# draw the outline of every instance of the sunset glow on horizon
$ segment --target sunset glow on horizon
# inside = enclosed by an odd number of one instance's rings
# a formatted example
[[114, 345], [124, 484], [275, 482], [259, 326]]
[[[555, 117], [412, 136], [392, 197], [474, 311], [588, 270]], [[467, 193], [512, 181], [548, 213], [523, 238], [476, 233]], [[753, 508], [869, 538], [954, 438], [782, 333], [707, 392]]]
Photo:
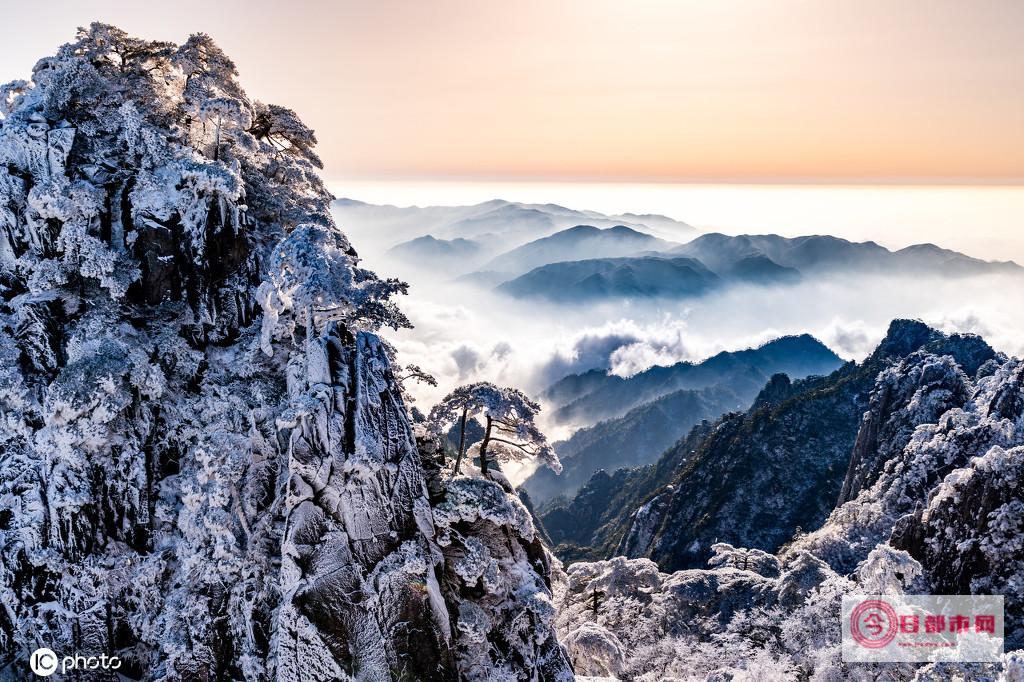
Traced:
[[754, 1], [628, 3], [530, 0], [522, 3], [184, 2], [174, 11], [159, 14], [131, 3], [58, 3], [42, 22], [31, 5], [15, 5], [0, 32], [0, 64], [5, 80], [28, 77], [32, 66], [25, 56], [50, 53], [74, 36], [76, 26], [100, 19], [145, 38], [181, 41], [191, 32], [207, 31], [237, 63], [242, 82], [253, 98], [289, 106], [317, 131], [327, 178], [559, 178], [784, 182], [935, 182], [1019, 183], [1024, 174], [1024, 2], [961, 3], [953, 0], [780, 2]]

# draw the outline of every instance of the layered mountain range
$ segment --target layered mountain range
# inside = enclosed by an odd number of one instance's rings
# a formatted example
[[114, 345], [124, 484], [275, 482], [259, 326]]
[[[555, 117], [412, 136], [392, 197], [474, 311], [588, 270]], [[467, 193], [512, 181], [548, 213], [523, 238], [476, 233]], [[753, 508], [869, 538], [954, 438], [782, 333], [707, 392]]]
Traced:
[[494, 257], [481, 267], [485, 270], [502, 273], [510, 278], [549, 264], [559, 262], [624, 257], [645, 252], [666, 250], [679, 245], [622, 225], [602, 229], [589, 225], [579, 225], [543, 238], [535, 240]]
[[739, 285], [782, 286], [838, 275], [858, 276], [969, 277], [993, 274], [1022, 275], [1024, 270], [1013, 261], [986, 261], [931, 244], [918, 244], [892, 251], [872, 241], [858, 242], [827, 235], [800, 236], [703, 234], [696, 237], [694, 228], [664, 216], [627, 214], [610, 216], [591, 211], [578, 211], [551, 204], [526, 204], [497, 200], [461, 207], [410, 207], [378, 206], [343, 198], [332, 205], [334, 214], [368, 235], [386, 234], [392, 244], [387, 254], [415, 273], [425, 271], [521, 299], [573, 305], [627, 299], [688, 299]]
[[[338, 199], [332, 203], [332, 211], [337, 219], [350, 227], [354, 235], [388, 235], [389, 248], [397, 247], [399, 252], [428, 254], [419, 247], [435, 248], [417, 240], [428, 235], [433, 241], [445, 243], [460, 239], [475, 242], [481, 249], [480, 259], [465, 262], [463, 272], [476, 268], [486, 259], [536, 240], [550, 237], [563, 230], [585, 226], [588, 231], [616, 228], [619, 233], [625, 231], [643, 233], [639, 238], [649, 240], [640, 250], [658, 249], [669, 245], [648, 234], [673, 235], [679, 242], [697, 233], [691, 226], [664, 216], [651, 214], [643, 215], [630, 214], [608, 215], [596, 211], [576, 210], [553, 204], [531, 204], [497, 199], [470, 206], [395, 207], [370, 204], [352, 199]], [[485, 268], [506, 271], [505, 267], [493, 267]], [[580, 233], [581, 241], [587, 236]]]
[[905, 276], [964, 277], [988, 274], [1024, 275], [1024, 269], [1012, 262], [988, 262], [929, 244], [920, 244], [893, 251], [872, 242], [853, 242], [836, 237], [819, 235], [790, 238], [773, 235], [746, 235], [734, 236], [712, 233], [702, 235], [687, 243], [667, 249], [614, 258], [578, 258], [545, 264], [497, 285], [497, 291], [518, 298], [535, 298], [558, 302], [586, 301], [628, 298], [690, 298], [738, 284], [777, 285], [794, 284], [809, 278], [840, 274]]
[[742, 671], [769, 679], [844, 679], [882, 674], [903, 679], [1010, 679], [1024, 670], [1020, 651], [983, 664], [845, 664], [840, 653], [839, 601], [844, 594], [1002, 594], [1006, 600], [1006, 652], [1024, 645], [1024, 564], [1020, 550], [1022, 528], [1020, 477], [1024, 471], [1024, 372], [1020, 361], [997, 353], [978, 337], [942, 334], [917, 322], [895, 321], [881, 345], [864, 363], [847, 365], [827, 377], [792, 382], [782, 375], [772, 379], [751, 410], [698, 426], [651, 467], [594, 476], [570, 506], [544, 517], [552, 538], [585, 539], [589, 547], [561, 545], [562, 556], [596, 556], [601, 561], [571, 563], [557, 626], [578, 671], [627, 679], [696, 674], [709, 677]]
[[554, 420], [572, 424], [591, 424], [555, 446], [563, 465], [563, 472], [557, 476], [545, 470], [538, 470], [522, 485], [538, 505], [561, 495], [570, 495], [598, 470], [640, 466], [652, 462], [701, 420], [714, 420], [726, 412], [747, 409], [771, 375], [781, 372], [800, 378], [810, 375], [827, 374], [841, 365], [842, 360], [812, 336], [782, 337], [753, 349], [720, 353], [699, 363], [682, 362], [669, 366], [656, 366], [628, 378], [617, 377], [601, 369], [565, 377], [550, 387], [544, 396], [552, 407]]
[[824, 270], [834, 271], [846, 269], [905, 273], [938, 272], [950, 276], [996, 272], [1018, 272], [1022, 269], [1013, 262], [991, 262], [978, 259], [931, 244], [919, 244], [892, 251], [871, 241], [855, 242], [829, 235], [816, 235], [788, 238], [775, 235], [745, 235], [731, 236], [715, 233], [701, 235], [685, 244], [669, 249], [668, 254], [696, 258], [715, 271], [728, 271], [738, 264], [754, 259], [806, 273]]

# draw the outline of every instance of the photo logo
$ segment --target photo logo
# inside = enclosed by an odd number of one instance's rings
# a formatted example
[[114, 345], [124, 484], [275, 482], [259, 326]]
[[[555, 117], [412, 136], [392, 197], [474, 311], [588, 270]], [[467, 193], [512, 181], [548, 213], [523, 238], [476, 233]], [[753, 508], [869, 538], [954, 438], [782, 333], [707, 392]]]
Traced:
[[109, 656], [105, 654], [98, 656], [86, 656], [79, 654], [60, 657], [51, 649], [43, 647], [33, 652], [29, 660], [29, 668], [38, 676], [47, 677], [56, 672], [59, 667], [62, 674], [76, 670], [118, 670], [121, 666], [121, 660], [116, 656]]
[[54, 673], [57, 669], [59, 660], [56, 653], [52, 650], [48, 648], [39, 648], [31, 654], [30, 663], [30, 668], [36, 675], [45, 677]]
[[842, 604], [842, 655], [845, 662], [925, 662], [939, 660], [962, 662], [987, 662], [998, 661], [1003, 652], [1003, 597], [988, 595], [865, 595], [844, 597]]

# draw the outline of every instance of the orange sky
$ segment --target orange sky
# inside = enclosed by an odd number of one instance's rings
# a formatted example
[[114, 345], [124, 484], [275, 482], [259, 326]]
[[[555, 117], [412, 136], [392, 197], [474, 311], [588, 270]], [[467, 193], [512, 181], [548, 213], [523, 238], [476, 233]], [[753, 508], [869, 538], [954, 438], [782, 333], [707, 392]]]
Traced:
[[208, 31], [238, 63], [243, 84], [254, 97], [294, 108], [318, 133], [328, 178], [445, 177], [583, 178], [668, 180], [953, 181], [1017, 182], [1024, 177], [1024, 1], [884, 0], [611, 2], [606, 0], [373, 2], [186, 1], [160, 14], [135, 2], [48, 2], [44, 13], [33, 2], [6, 5], [0, 35], [0, 81], [26, 76], [34, 61], [74, 35], [74, 27], [97, 18], [149, 38], [182, 40], [192, 31]]

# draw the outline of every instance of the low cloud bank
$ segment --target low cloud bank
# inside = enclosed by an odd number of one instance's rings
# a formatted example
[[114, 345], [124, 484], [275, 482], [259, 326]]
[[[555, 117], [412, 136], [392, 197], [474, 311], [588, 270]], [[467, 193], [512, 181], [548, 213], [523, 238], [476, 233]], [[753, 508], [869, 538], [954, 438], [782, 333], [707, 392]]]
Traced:
[[603, 369], [627, 377], [655, 365], [665, 365], [684, 360], [700, 360], [723, 350], [737, 350], [758, 345], [787, 334], [811, 333], [846, 359], [859, 360], [869, 353], [882, 337], [889, 322], [896, 317], [918, 318], [947, 331], [980, 333], [1001, 350], [1013, 354], [1024, 354], [1024, 278], [991, 276], [952, 280], [875, 276], [855, 277], [843, 276], [786, 287], [741, 286], [700, 298], [677, 301], [563, 306], [510, 300], [492, 293], [452, 284], [415, 285], [403, 306], [417, 327], [394, 336], [404, 362], [416, 362], [439, 378], [439, 388], [414, 388], [423, 400], [432, 400], [455, 384], [473, 380], [487, 380], [517, 385], [535, 394], [567, 374]]
[[[399, 276], [411, 282], [410, 295], [400, 304], [416, 328], [389, 335], [403, 364], [415, 363], [436, 377], [439, 385], [411, 384], [408, 391], [424, 412], [457, 384], [483, 380], [519, 387], [535, 396], [564, 376], [600, 368], [626, 377], [656, 365], [667, 365], [684, 360], [699, 361], [721, 351], [753, 347], [787, 334], [811, 333], [845, 359], [860, 360], [881, 340], [890, 321], [898, 317], [918, 318], [947, 332], [980, 333], [1000, 351], [1024, 356], [1024, 277], [1009, 275], [914, 278], [878, 274], [814, 276], [789, 286], [738, 285], [697, 298], [674, 300], [622, 300], [564, 305], [511, 299], [471, 284], [455, 282], [446, 270], [423, 262], [414, 267], [387, 256], [386, 247], [394, 237], [385, 230], [360, 230], [355, 241], [368, 266], [383, 276]], [[565, 428], [548, 427], [553, 438], [567, 436]]]

